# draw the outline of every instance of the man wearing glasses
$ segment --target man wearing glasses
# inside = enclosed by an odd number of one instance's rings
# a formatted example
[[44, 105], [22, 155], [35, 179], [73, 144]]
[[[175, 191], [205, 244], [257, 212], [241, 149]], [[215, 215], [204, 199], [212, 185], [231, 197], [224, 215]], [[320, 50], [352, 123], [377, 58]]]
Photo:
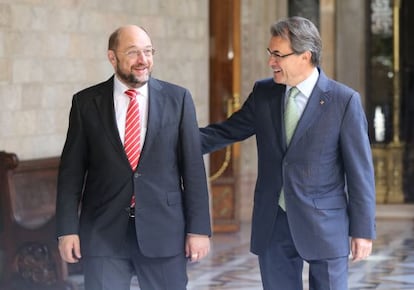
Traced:
[[264, 290], [296, 290], [303, 289], [302, 273], [304, 261], [309, 262], [309, 290], [348, 290], [348, 256], [351, 251], [353, 261], [365, 259], [370, 255], [375, 234], [375, 185], [371, 151], [367, 131], [367, 123], [359, 94], [351, 88], [327, 78], [319, 66], [322, 46], [318, 30], [309, 20], [299, 17], [292, 17], [280, 21], [271, 26], [271, 36], [267, 50], [269, 57], [268, 63], [274, 77], [256, 82], [251, 93], [241, 109], [224, 122], [201, 128], [203, 152], [210, 152], [255, 135], [257, 143], [258, 159], [258, 176], [255, 189], [251, 239], [251, 251], [258, 256]]
[[57, 212], [57, 232], [61, 257], [68, 263], [75, 263], [81, 260], [84, 272], [86, 290], [130, 290], [132, 275], [137, 275], [141, 289], [186, 290], [187, 278], [186, 268], [188, 260], [197, 261], [206, 256], [209, 250], [210, 222], [207, 184], [194, 105], [190, 92], [186, 89], [151, 77], [154, 49], [150, 38], [145, 30], [132, 24], [118, 29], [110, 36], [107, 56], [115, 72], [110, 79], [76, 93], [73, 98], [66, 142], [62, 153], [58, 179]]

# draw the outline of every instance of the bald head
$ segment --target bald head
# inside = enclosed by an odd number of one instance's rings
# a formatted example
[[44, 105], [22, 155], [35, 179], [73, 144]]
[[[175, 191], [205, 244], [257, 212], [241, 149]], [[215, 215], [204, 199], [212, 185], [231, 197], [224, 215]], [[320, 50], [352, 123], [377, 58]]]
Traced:
[[120, 43], [124, 42], [133, 37], [137, 37], [146, 39], [147, 40], [151, 43], [151, 41], [149, 35], [146, 30], [142, 27], [134, 25], [127, 25], [120, 27], [117, 29], [110, 35], [108, 43], [108, 50], [112, 50], [114, 51], [119, 47]]

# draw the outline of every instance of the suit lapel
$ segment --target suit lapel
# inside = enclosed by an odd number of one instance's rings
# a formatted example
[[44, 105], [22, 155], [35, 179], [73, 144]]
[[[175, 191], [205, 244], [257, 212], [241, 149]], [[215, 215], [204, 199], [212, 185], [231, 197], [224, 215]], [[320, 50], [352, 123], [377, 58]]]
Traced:
[[284, 104], [283, 106], [284, 99], [283, 95], [286, 87], [282, 85], [278, 85], [272, 80], [273, 85], [270, 91], [270, 103], [269, 107], [273, 128], [272, 132], [274, 132], [274, 145], [278, 142], [283, 146], [285, 143], [284, 130], [283, 126], [284, 126], [283, 116], [284, 112]]
[[297, 127], [291, 141], [291, 145], [297, 142], [313, 123], [323, 115], [323, 111], [328, 107], [331, 99], [327, 93], [328, 89], [327, 89], [329, 81], [322, 71], [320, 70], [319, 78], [313, 90], [303, 113], [297, 125]]
[[142, 151], [141, 156], [140, 162], [144, 160], [147, 152], [151, 146], [151, 143], [155, 140], [159, 130], [161, 126], [161, 122], [165, 106], [165, 99], [162, 90], [162, 86], [156, 79], [150, 78], [148, 85], [149, 95], [148, 115], [147, 130], [145, 140]]
[[100, 119], [106, 135], [107, 134], [108, 138], [114, 147], [116, 151], [121, 156], [125, 159], [127, 165], [129, 166], [129, 162], [126, 155], [122, 142], [120, 138], [118, 129], [116, 123], [113, 97], [114, 81], [112, 76], [108, 81], [104, 82], [98, 89], [98, 93], [95, 97], [95, 102]]

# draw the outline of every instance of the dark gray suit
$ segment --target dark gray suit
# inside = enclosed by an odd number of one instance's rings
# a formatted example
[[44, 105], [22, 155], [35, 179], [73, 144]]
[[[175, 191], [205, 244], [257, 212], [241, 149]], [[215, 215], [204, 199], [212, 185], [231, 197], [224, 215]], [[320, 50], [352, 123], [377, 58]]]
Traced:
[[[66, 142], [62, 153], [58, 184], [57, 211], [58, 236], [70, 234], [80, 234], [82, 256], [119, 257], [130, 257], [126, 238], [130, 220], [126, 210], [129, 206], [132, 194], [135, 193], [136, 200], [135, 221], [136, 235], [141, 253], [146, 257], [160, 258], [184, 255], [185, 233], [211, 235], [207, 185], [203, 160], [201, 155], [199, 134], [193, 100], [188, 90], [172, 84], [151, 78], [149, 82], [149, 107], [147, 132], [139, 163], [135, 172], [132, 171], [119, 136], [115, 118], [113, 95], [114, 80], [112, 76], [109, 80], [74, 94]], [[79, 220], [78, 215], [79, 204], [81, 207]]]
[[[284, 96], [286, 87], [275, 83], [272, 78], [256, 82], [252, 92], [240, 110], [223, 123], [211, 125], [201, 129], [203, 152], [211, 152], [234, 142], [243, 140], [253, 135], [256, 135], [258, 158], [258, 176], [255, 190], [251, 242], [251, 250], [260, 257], [269, 247], [274, 236], [280, 234], [275, 228], [280, 190], [284, 187], [286, 203], [286, 216], [293, 244], [300, 257], [306, 260], [323, 260], [347, 256], [350, 252], [348, 236], [371, 239], [375, 239], [375, 194], [372, 158], [367, 132], [367, 123], [358, 93], [351, 89], [330, 79], [320, 70], [319, 78], [288, 147], [285, 140], [284, 123]], [[276, 256], [274, 263], [278, 264]]]

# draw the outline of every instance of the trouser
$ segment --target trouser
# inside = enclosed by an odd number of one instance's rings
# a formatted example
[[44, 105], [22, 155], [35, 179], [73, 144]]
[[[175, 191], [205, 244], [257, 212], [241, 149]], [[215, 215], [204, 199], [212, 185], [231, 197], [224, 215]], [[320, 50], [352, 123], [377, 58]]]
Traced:
[[82, 258], [85, 277], [85, 290], [129, 290], [131, 282], [132, 276], [136, 274], [141, 290], [185, 290], [188, 281], [187, 274], [187, 260], [184, 254], [176, 256], [164, 258], [149, 258], [144, 256], [139, 249], [136, 237], [134, 220], [131, 219], [127, 235], [129, 251], [131, 254], [130, 258], [106, 257], [86, 257]]
[[[281, 208], [279, 208], [272, 237], [269, 247], [263, 254], [259, 255], [259, 262], [263, 286], [264, 290], [284, 290], [288, 289], [297, 290], [303, 290], [302, 274], [304, 261], [297, 251], [292, 238], [286, 214]], [[339, 257], [332, 259], [305, 261], [309, 263], [309, 290], [348, 290], [348, 256], [345, 257]]]

